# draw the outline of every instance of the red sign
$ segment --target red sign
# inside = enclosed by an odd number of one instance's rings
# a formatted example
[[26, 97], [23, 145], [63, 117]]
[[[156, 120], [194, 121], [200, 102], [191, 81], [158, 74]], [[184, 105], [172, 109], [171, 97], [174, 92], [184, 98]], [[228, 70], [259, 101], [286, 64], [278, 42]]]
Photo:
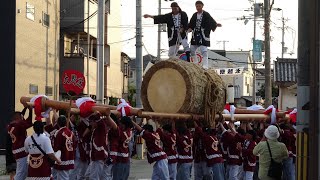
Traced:
[[77, 95], [81, 93], [82, 93], [86, 83], [85, 84], [85, 79], [84, 75], [80, 72], [75, 70], [65, 70], [62, 77], [62, 83], [64, 88], [67, 93], [72, 92], [76, 94]]

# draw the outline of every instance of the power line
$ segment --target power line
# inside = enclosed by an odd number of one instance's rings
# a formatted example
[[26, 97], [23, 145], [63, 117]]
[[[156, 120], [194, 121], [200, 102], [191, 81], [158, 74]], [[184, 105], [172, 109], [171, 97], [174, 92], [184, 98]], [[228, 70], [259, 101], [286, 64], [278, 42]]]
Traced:
[[260, 64], [262, 63], [257, 63], [243, 62], [236, 61], [230, 60], [226, 60], [214, 58], [208, 58], [208, 59], [216, 61], [231, 62], [231, 63], [246, 64]]
[[[113, 42], [109, 43], [105, 43], [104, 45], [108, 45], [120, 43], [130, 41], [136, 38], [135, 35], [134, 37], [124, 40]], [[87, 43], [79, 43], [79, 45], [87, 45]], [[64, 42], [71, 42], [73, 41], [64, 40]], [[93, 44], [99, 46], [103, 44]]]
[[97, 14], [97, 11], [94, 12], [89, 16], [83, 20], [79, 22], [65, 27], [61, 28], [63, 30], [68, 29], [72, 27], [83, 23], [90, 19]]

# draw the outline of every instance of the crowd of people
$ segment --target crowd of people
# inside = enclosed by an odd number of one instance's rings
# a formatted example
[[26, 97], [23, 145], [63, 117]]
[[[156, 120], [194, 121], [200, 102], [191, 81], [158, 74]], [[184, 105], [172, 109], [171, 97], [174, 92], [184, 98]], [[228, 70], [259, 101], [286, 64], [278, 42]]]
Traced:
[[[206, 127], [200, 121], [196, 120], [189, 122], [175, 121], [161, 126], [157, 123], [157, 130], [150, 124], [140, 125], [133, 121], [132, 117], [124, 116], [119, 118], [114, 115], [104, 116], [97, 112], [92, 114], [86, 118], [78, 118], [72, 115], [69, 122], [63, 114], [59, 116], [54, 109], [52, 119], [46, 118], [46, 122], [38, 121], [32, 122], [32, 109], [29, 107], [29, 118], [23, 119], [27, 108], [21, 112], [15, 112], [12, 117], [12, 121], [8, 126], [8, 131], [12, 144], [12, 153], [16, 163], [16, 169], [15, 180], [22, 180], [26, 179], [35, 180], [41, 179], [73, 180], [82, 179], [125, 180], [129, 178], [131, 153], [130, 144], [134, 136], [140, 136], [145, 140], [148, 162], [153, 165], [152, 179], [164, 180], [169, 179], [185, 180], [193, 178], [197, 180], [223, 180], [278, 179], [269, 177], [269, 171], [271, 160], [283, 164], [283, 173], [279, 179], [290, 180], [295, 180], [295, 131], [291, 123], [284, 123], [277, 125], [270, 125], [266, 123], [241, 123], [238, 127], [232, 122], [226, 122], [222, 119], [217, 123], [215, 128]], [[31, 136], [27, 137], [26, 130], [33, 126], [34, 132]]]

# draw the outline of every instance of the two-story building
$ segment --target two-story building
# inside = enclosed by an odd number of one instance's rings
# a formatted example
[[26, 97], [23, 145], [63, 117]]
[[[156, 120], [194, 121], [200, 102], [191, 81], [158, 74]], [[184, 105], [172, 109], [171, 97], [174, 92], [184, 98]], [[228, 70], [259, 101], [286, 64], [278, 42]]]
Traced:
[[3, 25], [7, 28], [16, 28], [10, 30], [13, 34], [2, 34], [6, 39], [2, 39], [7, 45], [7, 49], [2, 49], [2, 53], [10, 54], [11, 59], [2, 59], [5, 70], [1, 71], [7, 73], [3, 78], [7, 80], [1, 79], [3, 89], [1, 94], [2, 104], [2, 119], [0, 123], [0, 149], [4, 148], [6, 140], [6, 126], [9, 121], [14, 111], [20, 111], [24, 108], [20, 102], [20, 96], [33, 96], [39, 94], [45, 94], [51, 99], [57, 99], [59, 94], [59, 37], [60, 23], [60, 0], [46, 0], [42, 1], [36, 0], [11, 0], [16, 3], [8, 2], [3, 5], [2, 10], [8, 12], [7, 20]]
[[[73, 0], [71, 1], [61, 1], [61, 15], [60, 54], [60, 77], [65, 70], [73, 69], [82, 72], [86, 79], [86, 86], [82, 94], [96, 98], [97, 72], [97, 46], [100, 46], [97, 43], [97, 18], [98, 0]], [[122, 98], [124, 90], [123, 79], [125, 76], [123, 71], [124, 63], [121, 53], [121, 28], [107, 28], [109, 27], [120, 26], [121, 22], [116, 19], [121, 15], [120, 1], [112, 1], [108, 0], [106, 3], [105, 23], [104, 52], [105, 56], [104, 91], [105, 103], [108, 103], [109, 98], [117, 99]], [[61, 79], [60, 82], [60, 99], [66, 99], [66, 93], [61, 85]]]
[[209, 66], [214, 69], [219, 68], [239, 68], [243, 69], [242, 73], [237, 75], [221, 75], [222, 78], [227, 85], [233, 85], [235, 94], [235, 103], [239, 106], [247, 106], [251, 105], [252, 101], [253, 89], [253, 65], [252, 56], [250, 51], [231, 51], [211, 50], [208, 52], [209, 60]]

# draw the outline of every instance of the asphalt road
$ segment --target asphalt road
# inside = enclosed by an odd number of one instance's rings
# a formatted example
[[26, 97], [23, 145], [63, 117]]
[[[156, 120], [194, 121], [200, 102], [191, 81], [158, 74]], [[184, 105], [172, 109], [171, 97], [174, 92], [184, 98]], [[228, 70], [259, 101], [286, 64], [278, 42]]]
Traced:
[[[138, 160], [132, 159], [131, 167], [130, 171], [130, 175], [129, 180], [151, 180], [152, 170], [152, 165], [149, 164], [146, 159], [142, 160]], [[4, 172], [5, 170], [5, 156], [1, 155], [0, 158], [0, 172]], [[0, 180], [8, 180], [9, 178], [9, 176], [5, 175], [0, 175]]]

